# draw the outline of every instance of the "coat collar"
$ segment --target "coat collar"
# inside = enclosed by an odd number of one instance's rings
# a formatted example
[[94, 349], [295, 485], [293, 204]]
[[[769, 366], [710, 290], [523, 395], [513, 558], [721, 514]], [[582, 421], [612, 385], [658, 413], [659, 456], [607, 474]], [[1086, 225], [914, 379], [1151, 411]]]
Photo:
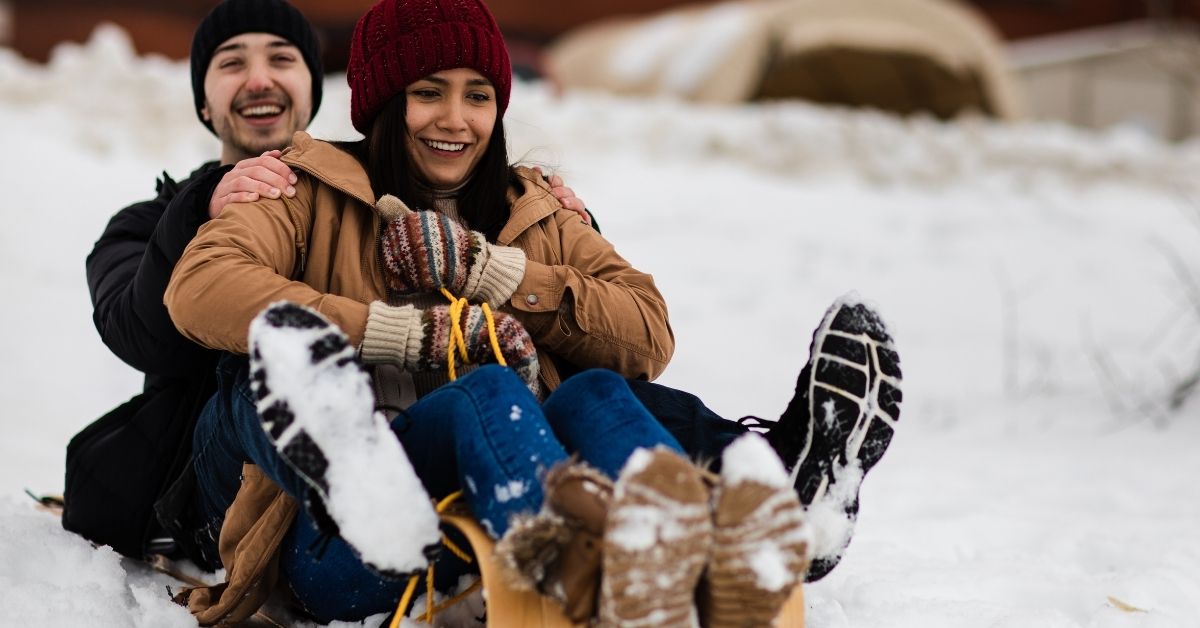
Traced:
[[523, 232], [545, 218], [554, 214], [561, 206], [551, 193], [548, 183], [535, 171], [526, 167], [515, 167], [517, 184], [523, 189], [510, 190], [509, 197], [511, 205], [510, 216], [497, 238], [497, 242], [502, 245], [510, 245]]
[[326, 184], [374, 208], [376, 199], [367, 174], [361, 163], [352, 155], [328, 142], [314, 139], [304, 131], [294, 133], [292, 145], [283, 151], [282, 160], [289, 165], [299, 168]]

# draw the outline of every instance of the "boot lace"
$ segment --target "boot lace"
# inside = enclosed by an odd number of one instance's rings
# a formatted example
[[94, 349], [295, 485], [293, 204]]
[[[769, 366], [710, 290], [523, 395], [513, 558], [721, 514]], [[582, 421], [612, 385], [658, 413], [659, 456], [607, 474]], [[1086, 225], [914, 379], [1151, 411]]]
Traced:
[[778, 423], [779, 421], [763, 419], [756, 416], [749, 415], [739, 418], [736, 422], [748, 429], [762, 433], [768, 431]]

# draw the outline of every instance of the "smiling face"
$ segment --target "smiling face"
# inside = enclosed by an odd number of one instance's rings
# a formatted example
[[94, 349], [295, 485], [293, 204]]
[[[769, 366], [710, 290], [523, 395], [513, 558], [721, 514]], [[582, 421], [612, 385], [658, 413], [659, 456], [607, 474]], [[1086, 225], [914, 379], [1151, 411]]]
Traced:
[[496, 92], [490, 82], [474, 69], [460, 68], [435, 73], [411, 84], [406, 89], [406, 110], [407, 146], [411, 160], [422, 180], [435, 189], [449, 189], [459, 186], [468, 179], [486, 150], [497, 120]]
[[264, 33], [244, 33], [223, 42], [216, 50], [209, 65], [204, 82], [205, 104], [201, 111], [205, 120], [209, 120], [222, 142], [222, 163], [231, 163], [275, 149], [281, 149], [289, 143], [294, 133], [305, 128], [311, 118], [312, 104], [312, 76], [299, 51], [292, 43], [278, 36]]

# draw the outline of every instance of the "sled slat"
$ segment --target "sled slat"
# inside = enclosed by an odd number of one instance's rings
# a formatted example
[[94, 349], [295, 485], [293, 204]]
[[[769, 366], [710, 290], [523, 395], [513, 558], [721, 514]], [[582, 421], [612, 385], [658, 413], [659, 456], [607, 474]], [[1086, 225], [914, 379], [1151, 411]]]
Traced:
[[557, 604], [536, 592], [514, 590], [505, 582], [493, 557], [494, 543], [474, 519], [466, 515], [442, 513], [442, 520], [458, 529], [467, 539], [472, 548], [480, 570], [487, 602], [487, 624], [489, 628], [504, 626], [520, 626], [534, 628], [571, 628], [578, 626], [582, 628], [584, 624], [573, 624], [563, 614]]
[[803, 585], [798, 585], [793, 590], [789, 598], [785, 603], [778, 616], [775, 624], [777, 628], [805, 628], [805, 614], [806, 608], [803, 590]]

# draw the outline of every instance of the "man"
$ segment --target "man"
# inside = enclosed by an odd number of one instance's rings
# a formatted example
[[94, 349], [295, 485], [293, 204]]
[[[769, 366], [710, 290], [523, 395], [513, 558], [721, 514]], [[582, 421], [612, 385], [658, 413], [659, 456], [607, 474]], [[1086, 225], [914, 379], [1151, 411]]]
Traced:
[[306, 128], [321, 103], [323, 77], [317, 38], [304, 16], [283, 0], [226, 0], [206, 16], [195, 33], [191, 51], [191, 71], [196, 114], [221, 141], [220, 160], [203, 164], [179, 183], [164, 174], [157, 187], [158, 197], [123, 208], [111, 220], [87, 260], [88, 281], [94, 308], [93, 319], [105, 343], [118, 357], [146, 375], [143, 392], [81, 431], [68, 445], [63, 526], [131, 557], [180, 551], [205, 568], [219, 568], [217, 557], [197, 555], [188, 518], [191, 431], [196, 415], [213, 391], [212, 375], [217, 355], [184, 339], [171, 322], [161, 299], [174, 265], [199, 227], [230, 203], [290, 193], [291, 172], [274, 158], [295, 132]]

